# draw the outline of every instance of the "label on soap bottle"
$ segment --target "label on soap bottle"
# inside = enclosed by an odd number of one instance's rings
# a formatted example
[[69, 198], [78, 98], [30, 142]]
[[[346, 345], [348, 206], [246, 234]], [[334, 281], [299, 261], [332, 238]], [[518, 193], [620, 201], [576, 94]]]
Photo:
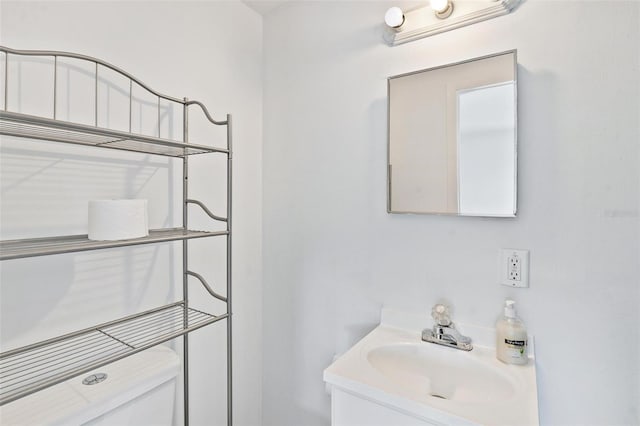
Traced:
[[504, 339], [505, 346], [506, 346], [505, 351], [508, 357], [514, 359], [521, 359], [526, 357], [527, 340], [518, 340]]

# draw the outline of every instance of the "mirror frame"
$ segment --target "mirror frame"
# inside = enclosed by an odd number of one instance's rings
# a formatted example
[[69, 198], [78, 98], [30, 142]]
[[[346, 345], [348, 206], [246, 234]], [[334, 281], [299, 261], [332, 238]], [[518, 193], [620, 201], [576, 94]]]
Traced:
[[[464, 217], [510, 218], [516, 218], [518, 209], [518, 120], [518, 69], [517, 49], [509, 50], [456, 62], [423, 69], [392, 76], [387, 78], [387, 214], [396, 214], [429, 215]], [[509, 54], [513, 54], [514, 58], [513, 70], [514, 76], [514, 143], [514, 210], [513, 215], [501, 215], [479, 214], [475, 215], [455, 213], [427, 212], [401, 211], [392, 210], [391, 201], [392, 188], [391, 169], [392, 166], [390, 161], [391, 151], [391, 80], [426, 72], [455, 66]]]

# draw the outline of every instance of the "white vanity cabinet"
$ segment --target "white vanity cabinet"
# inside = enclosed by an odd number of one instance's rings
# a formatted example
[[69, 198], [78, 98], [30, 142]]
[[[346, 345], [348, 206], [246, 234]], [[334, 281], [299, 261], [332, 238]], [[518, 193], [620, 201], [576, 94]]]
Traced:
[[361, 397], [335, 387], [331, 391], [331, 405], [332, 403], [331, 422], [332, 426], [422, 426], [461, 425], [476, 425], [476, 423], [469, 422], [452, 416], [442, 416], [437, 420], [433, 418], [430, 419], [399, 410], [392, 406], [386, 405]]

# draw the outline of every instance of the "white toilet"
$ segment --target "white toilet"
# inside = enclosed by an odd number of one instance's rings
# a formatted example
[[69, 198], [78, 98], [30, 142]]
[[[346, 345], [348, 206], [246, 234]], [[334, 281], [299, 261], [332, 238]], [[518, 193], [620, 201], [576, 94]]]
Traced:
[[[175, 352], [165, 346], [159, 346], [126, 358], [15, 401], [0, 407], [0, 423], [4, 426], [31, 426], [35, 425], [60, 426], [82, 425], [91, 426], [172, 426], [177, 377], [180, 371], [180, 360]], [[83, 384], [83, 379], [87, 378], [94, 379], [106, 373], [106, 379], [91, 385]]]

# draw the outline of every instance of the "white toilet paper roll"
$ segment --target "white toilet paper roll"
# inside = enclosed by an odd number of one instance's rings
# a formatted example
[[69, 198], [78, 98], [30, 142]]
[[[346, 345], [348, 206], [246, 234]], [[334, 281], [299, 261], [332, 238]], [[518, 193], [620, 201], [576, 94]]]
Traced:
[[92, 240], [105, 241], [120, 240], [144, 237], [148, 235], [148, 223], [147, 200], [141, 199], [121, 199], [119, 200], [95, 200], [89, 201], [88, 216], [88, 238]]

